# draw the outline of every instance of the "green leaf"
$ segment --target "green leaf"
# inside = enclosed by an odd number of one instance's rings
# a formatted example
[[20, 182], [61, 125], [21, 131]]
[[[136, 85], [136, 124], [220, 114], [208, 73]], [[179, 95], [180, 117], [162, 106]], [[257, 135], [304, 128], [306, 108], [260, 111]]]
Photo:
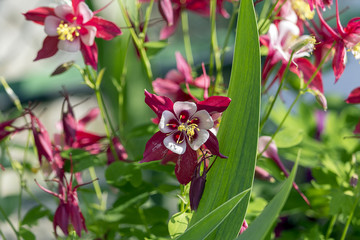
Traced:
[[168, 228], [170, 235], [171, 238], [175, 238], [179, 236], [184, 233], [191, 219], [192, 215], [192, 213], [184, 212], [178, 212], [172, 216], [168, 224]]
[[[240, 4], [234, 52], [234, 56], [228, 94], [232, 101], [223, 115], [218, 135], [220, 152], [228, 157], [228, 159], [219, 159], [216, 161], [208, 175], [206, 186], [197, 211], [192, 218], [190, 225], [193, 225], [220, 205], [239, 193], [252, 187], [257, 150], [259, 123], [260, 99], [260, 86], [261, 78], [259, 41], [255, 14], [252, 0], [242, 0]], [[237, 236], [242, 224], [248, 204], [249, 194], [245, 198], [230, 215], [209, 239], [233, 239]]]
[[136, 164], [118, 161], [113, 163], [106, 169], [105, 176], [108, 183], [114, 186], [119, 187], [124, 185], [128, 182], [129, 182], [135, 187], [139, 187], [142, 182], [142, 175], [141, 171]]
[[[89, 153], [89, 152], [82, 149], [68, 149], [68, 150], [61, 152], [61, 157], [66, 159], [72, 159], [73, 167], [73, 171], [75, 172], [79, 172], [84, 170], [92, 166], [96, 166], [101, 165], [104, 163], [97, 156]], [[67, 172], [71, 172], [70, 171], [71, 164], [69, 160], [65, 161], [65, 167], [64, 167]]]
[[36, 239], [34, 234], [32, 232], [25, 228], [21, 227], [19, 233], [19, 234], [21, 237], [21, 239], [26, 240], [34, 240]]
[[275, 137], [275, 141], [277, 148], [289, 148], [297, 145], [301, 143], [304, 137], [304, 132], [302, 129], [296, 128], [285, 128], [285, 129], [279, 132]]
[[296, 173], [298, 165], [300, 153], [299, 153], [296, 161], [292, 171], [289, 177], [285, 180], [283, 185], [281, 189], [269, 203], [262, 212], [242, 234], [238, 236], [237, 240], [254, 239], [259, 240], [264, 239], [271, 227], [278, 217], [280, 212], [284, 205], [292, 188], [292, 186]]
[[[176, 239], [179, 240], [192, 240], [203, 239], [210, 235], [221, 223], [223, 223], [236, 208], [241, 201], [243, 200], [246, 195], [249, 195], [250, 189], [248, 189], [238, 194], [218, 207], [212, 211], [186, 230], [181, 236]], [[223, 238], [226, 239], [228, 238]]]
[[46, 209], [45, 209], [40, 205], [39, 205], [32, 208], [27, 212], [22, 221], [22, 225], [27, 225], [29, 226], [36, 225], [38, 220], [41, 218], [50, 214], [50, 211]]

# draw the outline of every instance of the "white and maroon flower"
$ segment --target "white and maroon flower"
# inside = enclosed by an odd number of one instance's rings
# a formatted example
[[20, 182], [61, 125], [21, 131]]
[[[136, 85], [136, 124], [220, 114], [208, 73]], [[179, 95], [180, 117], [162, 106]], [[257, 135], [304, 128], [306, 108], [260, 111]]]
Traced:
[[226, 110], [231, 100], [229, 98], [220, 96], [214, 96], [198, 103], [188, 102], [177, 102], [173, 103], [169, 98], [152, 94], [145, 91], [145, 101], [148, 105], [157, 115], [160, 120], [159, 127], [159, 132], [155, 133], [153, 137], [147, 142], [143, 158], [141, 162], [146, 162], [163, 159], [165, 163], [169, 158], [176, 162], [175, 173], [179, 182], [184, 185], [191, 181], [194, 172], [197, 165], [197, 155], [196, 151], [203, 145], [214, 155], [227, 158], [219, 152], [219, 145], [216, 136], [209, 130], [214, 127], [214, 122], [213, 118], [220, 113]]
[[34, 61], [50, 57], [54, 55], [59, 49], [69, 52], [74, 52], [81, 51], [86, 64], [91, 66], [96, 70], [98, 58], [97, 53], [97, 47], [95, 41], [95, 37], [104, 39], [105, 40], [110, 40], [114, 37], [121, 34], [121, 30], [113, 23], [94, 15], [100, 11], [92, 12], [87, 5], [84, 0], [72, 0], [72, 6], [66, 4], [60, 5], [54, 8], [45, 7], [41, 7], [31, 10], [24, 14], [25, 18], [38, 24], [44, 25], [47, 36], [44, 41], [42, 49], [40, 49]]

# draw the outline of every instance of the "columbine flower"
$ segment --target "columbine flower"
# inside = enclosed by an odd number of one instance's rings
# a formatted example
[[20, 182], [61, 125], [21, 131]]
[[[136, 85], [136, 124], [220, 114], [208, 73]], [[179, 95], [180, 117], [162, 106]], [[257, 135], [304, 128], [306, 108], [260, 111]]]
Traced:
[[[204, 101], [196, 103], [188, 102], [177, 102], [173, 103], [169, 98], [157, 96], [149, 93], [145, 90], [145, 101], [148, 105], [157, 115], [160, 120], [159, 127], [160, 131], [158, 132], [147, 142], [142, 162], [164, 159], [169, 151], [177, 155], [175, 171], [178, 181], [182, 184], [187, 184], [191, 179], [197, 164], [197, 155], [196, 151], [203, 145], [213, 154], [224, 158], [220, 153], [217, 138], [210, 130], [214, 125], [214, 122], [211, 116], [226, 110], [231, 100], [226, 97], [214, 96], [209, 98]], [[174, 154], [169, 154], [172, 159]]]
[[57, 8], [41, 7], [31, 10], [24, 14], [26, 19], [45, 26], [45, 32], [47, 36], [44, 41], [42, 49], [38, 53], [34, 61], [53, 56], [59, 49], [69, 52], [74, 52], [81, 51], [86, 64], [91, 66], [95, 69], [97, 69], [97, 46], [95, 42], [95, 37], [102, 38], [106, 40], [110, 40], [114, 37], [121, 34], [121, 30], [113, 23], [96, 16], [93, 16], [100, 11], [92, 12], [86, 4], [84, 0], [72, 0], [72, 6], [66, 4], [55, 7]]

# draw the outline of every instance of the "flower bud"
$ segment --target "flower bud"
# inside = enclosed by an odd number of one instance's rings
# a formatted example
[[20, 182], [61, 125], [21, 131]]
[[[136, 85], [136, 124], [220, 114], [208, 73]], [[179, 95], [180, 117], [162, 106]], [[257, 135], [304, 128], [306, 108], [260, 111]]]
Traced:
[[202, 164], [200, 164], [196, 167], [195, 172], [195, 173], [192, 179], [190, 186], [189, 196], [190, 200], [190, 206], [192, 210], [196, 211], [198, 207], [200, 201], [205, 187], [206, 179], [206, 170], [204, 170], [204, 172], [202, 176], [200, 174], [200, 165]]
[[358, 175], [357, 174], [353, 174], [350, 179], [350, 185], [355, 188], [358, 182]]

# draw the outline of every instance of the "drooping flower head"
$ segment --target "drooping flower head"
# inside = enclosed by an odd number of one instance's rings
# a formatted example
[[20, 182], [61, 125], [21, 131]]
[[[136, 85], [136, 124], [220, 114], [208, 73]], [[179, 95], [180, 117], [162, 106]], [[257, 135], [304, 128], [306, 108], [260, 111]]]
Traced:
[[60, 5], [54, 8], [45, 7], [41, 7], [31, 10], [24, 14], [26, 19], [41, 25], [44, 25], [47, 36], [44, 41], [42, 49], [38, 53], [34, 61], [50, 57], [54, 55], [59, 49], [69, 52], [76, 52], [80, 50], [84, 58], [85, 64], [89, 65], [96, 69], [98, 60], [97, 46], [95, 42], [95, 37], [110, 40], [114, 37], [121, 34], [121, 30], [113, 23], [94, 15], [100, 11], [92, 12], [87, 5], [84, 0], [72, 0], [72, 6], [66, 4]]
[[176, 154], [176, 161], [175, 173], [179, 182], [184, 185], [190, 182], [197, 165], [197, 155], [196, 151], [203, 145], [213, 154], [225, 158], [219, 151], [219, 145], [216, 136], [209, 130], [215, 126], [211, 115], [216, 115], [226, 110], [231, 100], [227, 97], [215, 96], [211, 97], [203, 101], [197, 103], [189, 102], [177, 102], [173, 103], [169, 98], [155, 95], [145, 91], [145, 101], [148, 105], [157, 115], [160, 120], [159, 127], [159, 131], [147, 142], [143, 158], [141, 162], [146, 162], [163, 159], [168, 155], [172, 157]]

